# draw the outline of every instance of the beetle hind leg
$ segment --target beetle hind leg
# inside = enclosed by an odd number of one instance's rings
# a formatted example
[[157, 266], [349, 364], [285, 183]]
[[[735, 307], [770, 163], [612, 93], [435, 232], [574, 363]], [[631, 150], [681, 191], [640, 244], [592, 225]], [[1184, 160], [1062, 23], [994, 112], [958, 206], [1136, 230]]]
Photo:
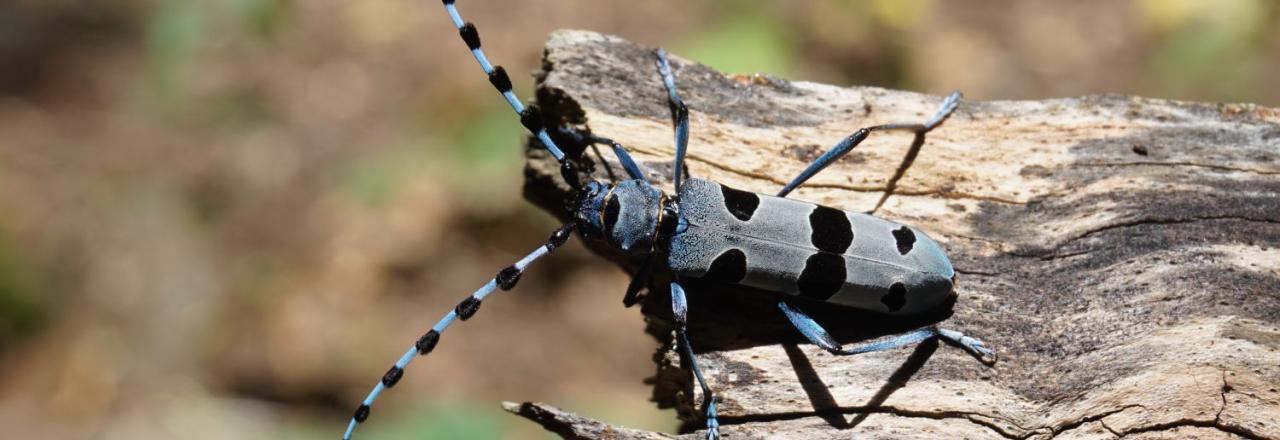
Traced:
[[977, 356], [983, 362], [989, 364], [995, 364], [998, 360], [998, 355], [992, 350], [985, 345], [983, 341], [953, 330], [940, 328], [936, 328], [938, 333], [942, 338], [958, 345]]
[[980, 340], [957, 331], [931, 326], [887, 337], [883, 339], [846, 348], [840, 344], [819, 324], [805, 313], [785, 302], [779, 302], [778, 306], [797, 330], [811, 342], [836, 356], [852, 355], [886, 350], [922, 342], [935, 337], [940, 338], [965, 349], [984, 363], [990, 365], [997, 361], [997, 355]]

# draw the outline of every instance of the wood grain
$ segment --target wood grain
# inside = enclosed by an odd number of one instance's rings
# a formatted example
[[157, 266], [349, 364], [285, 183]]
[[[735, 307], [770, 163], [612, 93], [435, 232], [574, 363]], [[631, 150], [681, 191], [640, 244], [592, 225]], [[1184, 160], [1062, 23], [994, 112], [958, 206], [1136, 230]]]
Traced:
[[[1280, 110], [1247, 104], [1192, 103], [1113, 95], [1037, 101], [963, 101], [953, 117], [929, 135], [922, 152], [876, 215], [920, 227], [947, 248], [958, 273], [958, 298], [950, 309], [907, 322], [831, 307], [804, 307], [844, 342], [883, 335], [935, 321], [979, 337], [1000, 352], [1000, 363], [988, 368], [955, 347], [937, 344], [850, 357], [835, 357], [801, 340], [765, 295], [691, 286], [691, 337], [720, 401], [722, 432], [727, 439], [782, 438], [1035, 438], [1280, 438]], [[882, 123], [924, 121], [943, 97], [868, 87], [838, 87], [752, 75], [727, 75], [674, 56], [678, 86], [691, 111], [690, 172], [751, 192], [773, 193], [824, 150], [857, 128]], [[674, 148], [670, 116], [650, 49], [613, 37], [581, 31], [560, 31], [548, 41], [536, 99], [549, 123], [572, 123], [621, 142], [667, 191]], [[868, 211], [880, 196], [911, 139], [906, 133], [879, 133], [790, 196], [851, 211]], [[673, 350], [666, 289], [655, 287], [642, 304], [650, 334], [666, 344], [655, 357], [654, 401], [678, 410], [689, 438], [700, 438], [700, 396]], [[675, 436], [619, 428], [535, 403], [509, 406], [567, 438], [654, 439]], [[567, 189], [550, 157], [535, 146], [528, 149], [526, 197], [563, 219]], [[637, 264], [594, 244], [593, 248], [627, 268]], [[603, 166], [587, 156], [594, 178], [607, 179]]]

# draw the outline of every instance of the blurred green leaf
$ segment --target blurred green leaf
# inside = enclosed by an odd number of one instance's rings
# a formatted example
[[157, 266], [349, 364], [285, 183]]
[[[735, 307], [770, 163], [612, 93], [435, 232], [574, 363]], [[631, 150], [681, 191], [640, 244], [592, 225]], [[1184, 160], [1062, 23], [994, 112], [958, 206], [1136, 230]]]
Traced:
[[[486, 93], [475, 98], [485, 102], [480, 108], [471, 108], [470, 117], [465, 119], [454, 130], [445, 130], [449, 139], [443, 146], [445, 151], [439, 152], [431, 158], [437, 166], [449, 166], [452, 180], [449, 184], [458, 202], [466, 205], [465, 209], [508, 210], [515, 201], [511, 195], [517, 194], [520, 181], [520, 169], [523, 159], [521, 148], [525, 132], [517, 116], [505, 102]], [[452, 158], [452, 163], [442, 164], [439, 160]]]
[[928, 15], [935, 5], [935, 0], [871, 0], [869, 6], [872, 12], [880, 23], [896, 30], [904, 30], [916, 25], [919, 21]]
[[450, 144], [456, 146], [460, 165], [472, 170], [496, 166], [508, 169], [513, 169], [519, 166], [520, 157], [517, 152], [523, 130], [518, 118], [504, 101], [488, 96], [483, 96], [490, 104], [475, 112], [475, 116], [463, 124], [454, 134], [456, 141]]
[[365, 156], [349, 165], [341, 174], [340, 187], [354, 195], [357, 199], [372, 207], [382, 206], [400, 185], [404, 179], [411, 170], [405, 165], [409, 162], [403, 159], [403, 151], [385, 154]]
[[688, 59], [696, 60], [723, 72], [738, 73], [752, 73], [761, 72], [785, 78], [790, 77], [796, 70], [796, 49], [794, 39], [785, 23], [775, 14], [758, 1], [737, 0], [727, 2], [728, 14], [717, 22], [709, 24], [686, 41], [676, 45], [675, 51]]
[[53, 306], [47, 287], [34, 270], [26, 263], [4, 235], [0, 233], [0, 350], [4, 349], [12, 339], [30, 334], [41, 328], [51, 314]]
[[191, 66], [194, 62], [202, 41], [205, 21], [198, 2], [188, 2], [180, 0], [163, 0], [156, 3], [151, 10], [147, 19], [146, 38], [144, 89], [151, 104], [157, 107], [162, 112], [167, 110], [177, 102], [182, 100], [186, 92], [185, 80]]
[[453, 403], [448, 405], [432, 405], [421, 407], [405, 412], [403, 417], [396, 417], [388, 420], [386, 424], [370, 430], [369, 437], [392, 440], [439, 439], [466, 440], [487, 440], [503, 438], [507, 428], [506, 419], [511, 417], [491, 403], [483, 406], [467, 403]]
[[284, 25], [285, 20], [288, 16], [290, 3], [283, 0], [227, 0], [240, 21], [240, 25], [251, 35], [265, 39], [273, 38]]
[[1142, 12], [1148, 25], [1158, 33], [1157, 39], [1158, 47], [1150, 61], [1150, 70], [1158, 80], [1157, 95], [1204, 99], [1244, 101], [1255, 95], [1251, 88], [1260, 83], [1258, 76], [1262, 66], [1262, 42], [1265, 33], [1272, 32], [1266, 24], [1268, 4], [1254, 0], [1225, 0], [1221, 2], [1174, 1], [1170, 2], [1144, 2]]
[[271, 122], [272, 115], [263, 92], [257, 88], [245, 87], [240, 89], [218, 94], [208, 101], [205, 111], [208, 120], [220, 126], [241, 132], [246, 132]]
[[[1219, 99], [1242, 100], [1248, 97], [1248, 85], [1253, 83], [1250, 73], [1255, 70], [1251, 66], [1256, 64], [1245, 47], [1222, 33], [1204, 29], [1185, 29], [1170, 37], [1152, 59], [1153, 69], [1161, 80], [1161, 85], [1167, 94], [1186, 97], [1195, 96], [1215, 96]], [[1230, 69], [1222, 69], [1226, 65], [1231, 65]]]

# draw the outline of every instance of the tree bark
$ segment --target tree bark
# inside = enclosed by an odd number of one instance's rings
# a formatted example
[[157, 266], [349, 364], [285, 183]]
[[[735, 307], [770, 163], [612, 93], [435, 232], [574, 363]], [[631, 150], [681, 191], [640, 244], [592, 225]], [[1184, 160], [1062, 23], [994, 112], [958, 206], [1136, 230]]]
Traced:
[[[786, 322], [768, 295], [703, 288], [689, 291], [692, 342], [718, 400], [725, 438], [974, 438], [1280, 438], [1280, 110], [1247, 104], [1207, 104], [1110, 95], [1036, 101], [962, 101], [954, 115], [928, 137], [918, 157], [894, 188], [886, 185], [911, 141], [909, 133], [878, 133], [790, 196], [850, 211], [869, 211], [887, 191], [887, 202], [874, 214], [923, 229], [947, 249], [957, 272], [957, 299], [949, 310], [907, 321], [834, 307], [803, 306], [843, 342], [889, 334], [936, 321], [982, 339], [1001, 355], [998, 365], [987, 367], [956, 347], [938, 344], [839, 358], [805, 342]], [[752, 75], [727, 75], [673, 56], [678, 86], [692, 114], [688, 164], [692, 176], [771, 195], [835, 142], [861, 127], [892, 122], [924, 122], [940, 104], [942, 97], [868, 87], [845, 88]], [[669, 194], [674, 146], [670, 113], [650, 48], [595, 33], [562, 30], [549, 38], [536, 98], [548, 124], [570, 123], [620, 142]], [[674, 350], [666, 275], [660, 275], [643, 302], [649, 333], [665, 344], [655, 357], [654, 400], [662, 407], [675, 407], [685, 424], [682, 436], [623, 429], [537, 404], [511, 404], [508, 408], [572, 439], [700, 438], [702, 395]], [[568, 189], [551, 157], [534, 144], [528, 150], [526, 197], [563, 219]], [[594, 178], [608, 180], [605, 163], [621, 176], [616, 159], [605, 149], [603, 165], [593, 153], [581, 159]], [[595, 243], [592, 248], [630, 270], [637, 263]]]

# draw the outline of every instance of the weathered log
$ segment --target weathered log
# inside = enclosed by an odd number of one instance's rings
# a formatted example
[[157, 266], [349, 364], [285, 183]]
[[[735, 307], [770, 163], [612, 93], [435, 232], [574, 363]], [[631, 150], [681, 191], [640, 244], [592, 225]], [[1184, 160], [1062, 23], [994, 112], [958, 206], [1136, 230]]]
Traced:
[[[920, 227], [947, 248], [957, 271], [958, 298], [951, 309], [908, 322], [836, 308], [805, 307], [845, 342], [882, 335], [946, 318], [945, 325], [980, 337], [1000, 353], [1000, 363], [988, 368], [956, 348], [938, 345], [838, 358], [804, 342], [786, 323], [767, 295], [702, 288], [690, 291], [693, 345], [718, 397], [725, 438], [1280, 438], [1280, 110], [1247, 104], [1206, 104], [1109, 95], [1039, 101], [962, 102], [954, 116], [929, 136], [920, 154], [895, 188], [885, 187], [911, 140], [910, 134], [880, 132], [790, 196], [848, 210], [868, 211], [887, 190], [891, 195], [876, 215]], [[942, 97], [867, 87], [844, 88], [751, 75], [725, 75], [675, 56], [677, 82], [692, 115], [689, 167], [692, 175], [751, 191], [773, 193], [827, 147], [859, 127], [882, 123], [923, 121], [938, 107]], [[669, 112], [650, 48], [589, 32], [563, 31], [550, 37], [536, 99], [549, 123], [570, 122], [621, 142], [668, 192], [674, 146]], [[666, 344], [657, 355], [654, 401], [679, 411], [688, 439], [700, 436], [700, 396], [671, 346], [669, 299], [660, 279], [642, 305], [651, 334]], [[569, 438], [651, 439], [674, 436], [617, 428], [536, 404], [509, 407]], [[550, 157], [535, 146], [528, 149], [526, 196], [563, 219], [567, 189]], [[583, 158], [596, 178], [608, 179], [604, 165], [591, 153]], [[636, 263], [595, 245], [602, 254], [631, 269]], [[604, 161], [622, 172], [607, 151]]]

